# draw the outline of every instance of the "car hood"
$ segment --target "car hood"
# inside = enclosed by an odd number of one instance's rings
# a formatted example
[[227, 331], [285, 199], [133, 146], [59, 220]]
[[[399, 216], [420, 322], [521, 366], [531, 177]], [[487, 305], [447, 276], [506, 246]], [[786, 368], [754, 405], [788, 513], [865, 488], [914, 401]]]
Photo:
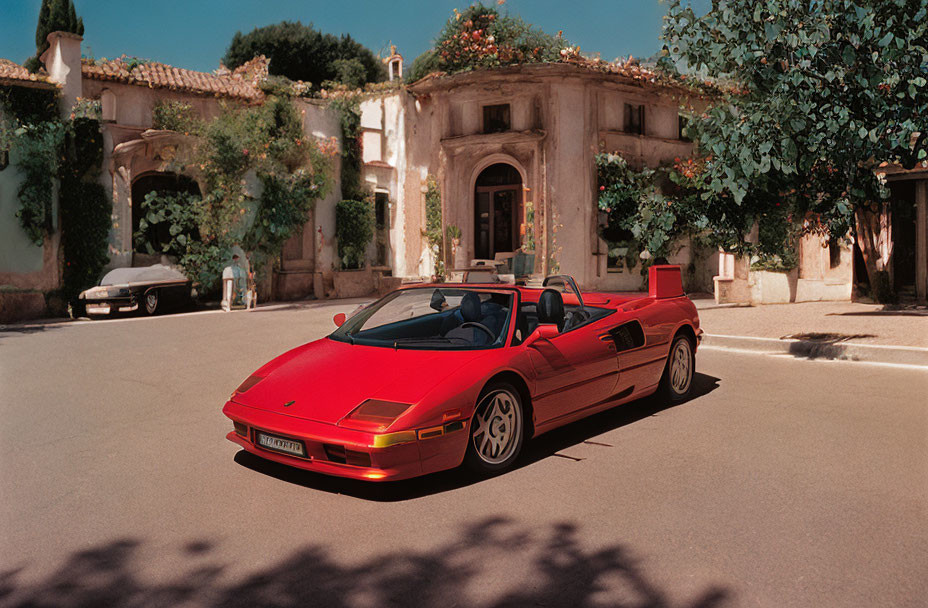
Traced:
[[365, 400], [376, 399], [413, 404], [418, 402], [440, 382], [465, 365], [488, 354], [488, 350], [416, 350], [356, 345], [325, 338], [287, 352], [254, 372], [262, 380], [244, 393], [234, 394], [233, 400], [243, 405], [323, 423], [335, 424]]

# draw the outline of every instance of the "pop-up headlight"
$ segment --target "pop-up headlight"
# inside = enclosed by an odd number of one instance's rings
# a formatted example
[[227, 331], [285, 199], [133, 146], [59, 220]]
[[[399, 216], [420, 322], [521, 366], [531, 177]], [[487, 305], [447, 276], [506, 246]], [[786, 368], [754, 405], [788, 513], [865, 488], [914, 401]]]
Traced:
[[400, 403], [371, 399], [362, 403], [338, 423], [341, 426], [370, 432], [379, 433], [385, 431], [394, 421], [408, 409], [411, 405]]
[[242, 382], [240, 386], [235, 390], [235, 394], [242, 393], [247, 391], [254, 386], [263, 379], [263, 376], [251, 375], [246, 380]]

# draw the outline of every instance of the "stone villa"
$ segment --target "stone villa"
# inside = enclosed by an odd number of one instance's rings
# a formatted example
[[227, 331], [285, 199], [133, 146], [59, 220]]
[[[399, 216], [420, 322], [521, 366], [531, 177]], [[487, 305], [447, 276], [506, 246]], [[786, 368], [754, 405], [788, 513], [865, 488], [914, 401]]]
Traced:
[[[370, 265], [379, 273], [402, 279], [418, 279], [432, 275], [432, 258], [423, 236], [426, 182], [433, 175], [440, 186], [444, 224], [459, 227], [462, 236], [456, 252], [443, 251], [448, 268], [467, 266], [474, 260], [506, 258], [522, 247], [526, 231], [534, 234], [534, 272], [542, 275], [556, 269], [574, 275], [585, 289], [636, 290], [643, 285], [639, 267], [629, 269], [612, 263], [598, 231], [595, 154], [607, 151], [621, 154], [634, 166], [656, 166], [691, 154], [693, 144], [681, 137], [680, 101], [686, 90], [658, 82], [648, 70], [632, 62], [610, 63], [577, 59], [548, 64], [533, 64], [452, 75], [434, 75], [366, 98], [362, 103], [363, 181], [374, 191], [379, 233], [369, 251]], [[18, 65], [0, 59], [0, 85], [60, 87], [63, 108], [70, 108], [78, 97], [102, 101], [105, 162], [101, 180], [112, 195], [113, 215], [110, 251], [112, 267], [143, 263], [146, 259], [132, 249], [133, 205], [152, 189], [197, 189], [195, 181], [167, 170], [186, 144], [184, 134], [151, 130], [153, 107], [166, 98], [190, 103], [204, 118], [217, 114], [221, 102], [262, 103], [261, 80], [267, 76], [267, 62], [259, 57], [233, 71], [195, 72], [152, 62], [133, 64], [121, 59], [96, 63], [81, 58], [81, 37], [58, 32], [49, 35], [51, 46], [43, 57], [48, 75], [30, 75]], [[855, 273], [854, 250], [810, 236], [800, 242], [800, 267], [790, 273], [751, 272], [748, 261], [709, 251], [698, 251], [684, 241], [670, 262], [682, 264], [688, 291], [714, 292], [720, 301], [757, 302], [851, 299]], [[337, 184], [330, 196], [318, 202], [301, 233], [285, 245], [280, 268], [267, 288], [278, 298], [325, 297], [335, 295], [334, 205], [341, 195]], [[0, 172], [0, 283], [10, 290], [33, 294], [53, 289], [59, 275], [56, 237], [37, 248], [15, 232], [15, 194], [19, 178], [11, 164]], [[899, 274], [925, 297], [926, 255], [925, 185], [928, 169], [893, 176], [898, 204], [912, 205], [911, 223], [886, 233], [914, 252], [900, 257], [905, 268]], [[338, 116], [320, 100], [302, 100], [305, 133], [320, 138], [339, 137]], [[392, 80], [402, 74], [402, 57], [395, 53], [385, 60]]]

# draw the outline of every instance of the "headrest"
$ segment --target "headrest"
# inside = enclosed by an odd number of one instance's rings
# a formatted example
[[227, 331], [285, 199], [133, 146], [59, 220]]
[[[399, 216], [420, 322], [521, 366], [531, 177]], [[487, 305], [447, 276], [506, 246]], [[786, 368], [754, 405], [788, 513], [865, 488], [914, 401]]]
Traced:
[[463, 297], [461, 301], [460, 308], [463, 319], [466, 322], [479, 322], [481, 318], [481, 303], [478, 295], [473, 292], [467, 292]]
[[537, 306], [538, 323], [549, 324], [556, 324], [560, 328], [564, 321], [564, 307], [562, 295], [559, 291], [552, 289], [545, 289], [540, 295]]

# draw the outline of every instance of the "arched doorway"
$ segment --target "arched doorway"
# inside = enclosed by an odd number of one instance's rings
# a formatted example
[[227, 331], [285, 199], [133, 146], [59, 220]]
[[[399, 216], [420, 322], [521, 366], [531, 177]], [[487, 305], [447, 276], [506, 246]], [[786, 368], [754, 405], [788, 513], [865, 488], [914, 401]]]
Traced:
[[481, 259], [493, 259], [499, 253], [513, 252], [520, 247], [520, 227], [524, 220], [524, 214], [522, 196], [522, 179], [518, 170], [511, 165], [504, 163], [496, 163], [483, 170], [476, 180], [474, 198], [475, 219], [474, 246], [475, 257]]
[[[155, 263], [160, 256], [156, 255], [149, 255], [146, 247], [140, 247], [136, 242], [135, 234], [139, 233], [140, 221], [144, 215], [142, 203], [150, 192], [173, 192], [200, 195], [200, 190], [197, 182], [187, 176], [170, 173], [146, 173], [133, 181], [131, 191], [131, 205], [132, 237], [134, 256], [133, 264], [138, 263], [142, 264]], [[171, 238], [167, 221], [155, 226], [151, 226], [142, 238], [150, 242], [157, 251], [162, 243], [167, 243]]]

